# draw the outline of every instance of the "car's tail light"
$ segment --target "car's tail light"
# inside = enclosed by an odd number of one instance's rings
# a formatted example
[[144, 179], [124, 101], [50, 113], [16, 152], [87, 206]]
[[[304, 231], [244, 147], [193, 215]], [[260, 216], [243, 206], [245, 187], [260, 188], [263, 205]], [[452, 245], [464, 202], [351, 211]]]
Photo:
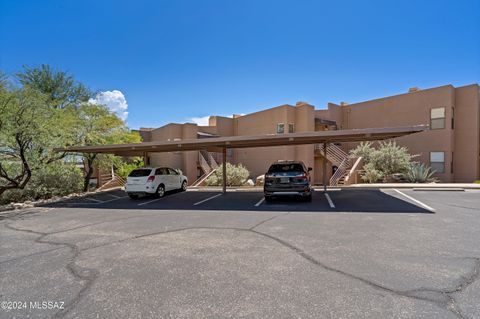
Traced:
[[155, 180], [155, 176], [149, 176], [147, 180], [147, 182], [153, 182]]
[[272, 183], [274, 181], [274, 177], [270, 175], [265, 175], [265, 183]]
[[308, 177], [307, 174], [304, 173], [300, 175], [295, 177], [295, 180], [298, 182], [306, 182], [308, 181]]

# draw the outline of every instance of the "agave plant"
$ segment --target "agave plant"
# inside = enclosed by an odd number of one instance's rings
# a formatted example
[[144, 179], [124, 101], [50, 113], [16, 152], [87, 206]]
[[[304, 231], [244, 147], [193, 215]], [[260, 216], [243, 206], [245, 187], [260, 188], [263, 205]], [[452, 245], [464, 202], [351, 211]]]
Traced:
[[431, 167], [427, 166], [423, 163], [412, 163], [409, 168], [405, 174], [405, 178], [408, 182], [417, 183], [421, 183], [434, 182], [438, 180], [433, 176], [436, 170], [432, 170]]

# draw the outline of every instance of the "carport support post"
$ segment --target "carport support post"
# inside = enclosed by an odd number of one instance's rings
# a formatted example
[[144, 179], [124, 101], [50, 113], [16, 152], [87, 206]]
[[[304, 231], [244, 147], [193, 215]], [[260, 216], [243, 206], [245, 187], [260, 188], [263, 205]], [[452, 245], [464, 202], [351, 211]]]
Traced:
[[327, 144], [325, 141], [323, 144], [323, 181], [324, 191], [326, 194], [327, 190]]
[[222, 174], [222, 175], [223, 193], [226, 194], [226, 187], [227, 183], [226, 179], [227, 179], [226, 169], [227, 157], [226, 152], [226, 148], [225, 146], [222, 150], [223, 159]]

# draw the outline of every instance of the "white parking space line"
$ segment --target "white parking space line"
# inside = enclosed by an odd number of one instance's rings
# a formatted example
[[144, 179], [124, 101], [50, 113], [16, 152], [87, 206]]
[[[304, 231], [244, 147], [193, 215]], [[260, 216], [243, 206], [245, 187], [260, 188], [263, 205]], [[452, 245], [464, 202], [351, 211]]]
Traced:
[[105, 193], [105, 195], [115, 198], [118, 198], [116, 199], [121, 198], [123, 197], [118, 196], [113, 194]]
[[98, 200], [93, 198], [85, 197], [84, 198], [84, 199], [98, 203], [104, 203], [104, 201]]
[[335, 208], [335, 206], [333, 202], [328, 193], [325, 193], [325, 197], [326, 197], [329, 204], [330, 208]]
[[435, 212], [435, 209], [414, 198], [402, 192], [397, 189], [394, 189], [394, 191], [395, 191], [406, 198], [418, 204], [424, 208], [432, 212]]
[[216, 195], [215, 195], [205, 199], [193, 204], [195, 206], [203, 203], [210, 200], [223, 195], [224, 194], [218, 194]]
[[129, 197], [127, 196], [121, 196], [123, 197], [117, 196], [117, 198], [115, 198], [105, 201], [103, 201], [103, 203], [107, 203], [121, 199]]
[[138, 206], [142, 206], [145, 205], [162, 200], [163, 199], [172, 198], [179, 195], [183, 194], [184, 193], [180, 192], [178, 193], [177, 193], [169, 195], [165, 195], [164, 197], [158, 198], [145, 202], [139, 203]]
[[261, 205], [265, 200], [265, 197], [262, 197], [260, 201], [259, 201], [253, 206], [257, 207]]
[[149, 204], [163, 199], [163, 197], [155, 199], [145, 202], [140, 203], [136, 206], [141, 206]]

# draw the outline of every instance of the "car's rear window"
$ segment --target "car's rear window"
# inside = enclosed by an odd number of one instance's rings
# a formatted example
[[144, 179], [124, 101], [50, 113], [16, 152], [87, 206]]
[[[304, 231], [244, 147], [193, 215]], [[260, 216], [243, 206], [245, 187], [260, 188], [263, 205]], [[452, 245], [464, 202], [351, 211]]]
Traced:
[[145, 177], [150, 175], [151, 171], [151, 169], [135, 169], [127, 176], [132, 177]]
[[292, 164], [275, 164], [270, 167], [268, 171], [270, 173], [289, 172], [293, 172], [291, 171], [298, 172], [303, 172], [304, 170], [303, 166], [300, 164], [294, 163]]

